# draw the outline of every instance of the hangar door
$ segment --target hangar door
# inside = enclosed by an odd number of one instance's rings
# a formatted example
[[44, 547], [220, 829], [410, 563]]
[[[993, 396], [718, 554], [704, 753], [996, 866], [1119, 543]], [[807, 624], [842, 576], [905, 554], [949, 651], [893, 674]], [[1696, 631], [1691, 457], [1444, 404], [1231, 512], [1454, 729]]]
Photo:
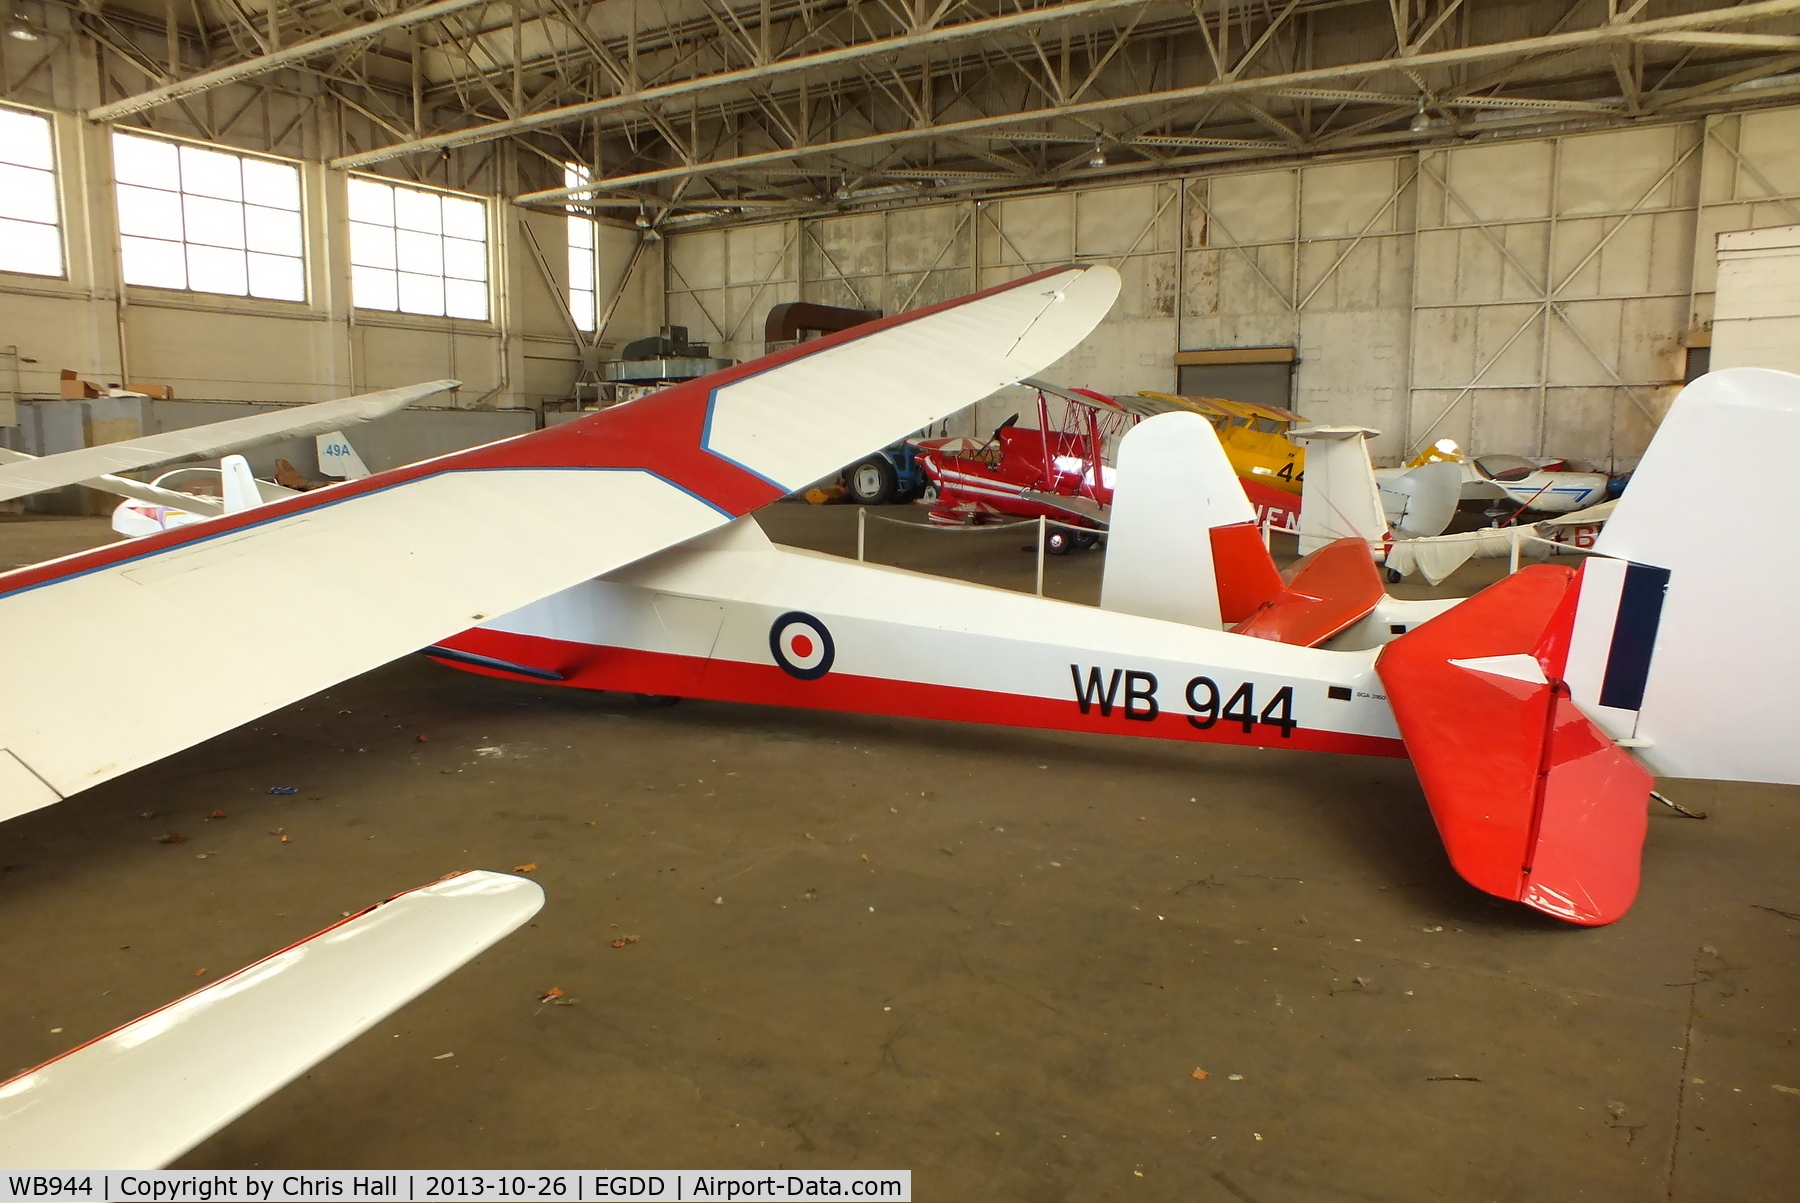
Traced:
[[1177, 355], [1177, 391], [1182, 395], [1220, 398], [1271, 405], [1287, 408], [1291, 407], [1294, 356], [1293, 347], [1230, 349], [1183, 352]]

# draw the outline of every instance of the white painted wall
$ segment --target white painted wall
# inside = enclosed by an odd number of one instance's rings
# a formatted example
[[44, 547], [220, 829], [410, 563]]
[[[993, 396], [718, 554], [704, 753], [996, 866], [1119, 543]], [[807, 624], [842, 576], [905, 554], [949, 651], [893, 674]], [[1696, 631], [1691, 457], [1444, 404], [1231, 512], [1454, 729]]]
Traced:
[[[1586, 134], [1445, 145], [1403, 154], [1315, 160], [1304, 164], [977, 202], [941, 202], [894, 210], [673, 235], [668, 242], [669, 317], [742, 359], [760, 352], [761, 322], [771, 304], [794, 298], [898, 312], [1074, 259], [1102, 259], [1120, 266], [1126, 282], [1117, 308], [1090, 338], [1045, 375], [1115, 393], [1174, 388], [1176, 351], [1270, 345], [1297, 347], [1293, 405], [1309, 418], [1381, 428], [1371, 453], [1388, 464], [1443, 436], [1479, 451], [1566, 456], [1621, 470], [1634, 464], [1682, 380], [1687, 344], [1704, 344], [1713, 317], [1714, 239], [1718, 232], [1800, 222], [1800, 107]], [[1018, 406], [1019, 398], [998, 398], [963, 424], [982, 433]]]
[[1711, 359], [1712, 369], [1743, 366], [1772, 367], [1800, 374], [1800, 224], [1720, 234], [1718, 238], [1716, 288]]

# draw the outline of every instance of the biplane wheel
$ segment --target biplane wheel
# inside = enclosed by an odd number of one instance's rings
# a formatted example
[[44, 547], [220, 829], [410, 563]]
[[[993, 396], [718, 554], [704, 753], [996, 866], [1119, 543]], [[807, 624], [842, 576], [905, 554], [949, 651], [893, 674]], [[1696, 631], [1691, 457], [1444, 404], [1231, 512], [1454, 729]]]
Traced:
[[938, 500], [940, 493], [938, 485], [934, 482], [927, 482], [921, 490], [920, 499], [928, 503], [934, 503]]
[[672, 707], [682, 700], [679, 696], [648, 693], [635, 693], [633, 696], [639, 705], [646, 708], [661, 708]]
[[1074, 534], [1076, 550], [1090, 550], [1098, 545], [1099, 537], [1096, 533], [1078, 532]]
[[853, 500], [858, 504], [871, 505], [885, 504], [892, 499], [897, 483], [896, 475], [892, 466], [883, 456], [873, 456], [853, 466], [848, 472], [848, 487]]
[[1045, 536], [1045, 550], [1047, 554], [1056, 555], [1068, 555], [1077, 548], [1075, 533], [1065, 530], [1057, 529], [1048, 531]]

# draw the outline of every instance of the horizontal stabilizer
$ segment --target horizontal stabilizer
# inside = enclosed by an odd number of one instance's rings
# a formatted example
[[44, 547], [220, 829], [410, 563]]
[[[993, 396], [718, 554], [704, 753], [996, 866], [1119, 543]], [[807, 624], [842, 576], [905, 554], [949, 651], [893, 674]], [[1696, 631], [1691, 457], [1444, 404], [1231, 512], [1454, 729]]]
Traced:
[[1298, 560], [1282, 574], [1283, 589], [1244, 620], [1230, 629], [1235, 633], [1298, 646], [1314, 647], [1330, 639], [1369, 615], [1386, 596], [1367, 541], [1353, 536], [1337, 540]]
[[423, 398], [459, 386], [456, 380], [443, 380], [285, 409], [60, 453], [0, 466], [0, 501], [84, 481], [92, 477], [150, 467], [191, 458], [207, 458], [288, 439], [309, 436], [382, 417]]
[[1581, 712], [1559, 675], [1574, 624], [1580, 572], [1563, 566], [1529, 566], [1385, 646], [1376, 666], [1448, 854], [1457, 871], [1475, 887], [1577, 924], [1595, 925], [1613, 922], [1627, 912], [1637, 892], [1652, 777]]
[[0, 1085], [0, 1165], [10, 1170], [149, 1170], [171, 1162], [524, 923], [543, 906], [543, 889], [524, 878], [481, 871], [461, 873], [390, 899]]

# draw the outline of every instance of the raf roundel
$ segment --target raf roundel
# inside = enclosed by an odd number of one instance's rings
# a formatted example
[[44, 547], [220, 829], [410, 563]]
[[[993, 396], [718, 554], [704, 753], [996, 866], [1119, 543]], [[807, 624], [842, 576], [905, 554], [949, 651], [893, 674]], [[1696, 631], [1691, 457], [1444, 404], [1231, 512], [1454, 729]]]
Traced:
[[794, 611], [783, 614], [770, 627], [770, 649], [776, 663], [788, 674], [801, 680], [813, 680], [823, 677], [831, 668], [835, 655], [834, 641], [821, 620], [803, 612]]

